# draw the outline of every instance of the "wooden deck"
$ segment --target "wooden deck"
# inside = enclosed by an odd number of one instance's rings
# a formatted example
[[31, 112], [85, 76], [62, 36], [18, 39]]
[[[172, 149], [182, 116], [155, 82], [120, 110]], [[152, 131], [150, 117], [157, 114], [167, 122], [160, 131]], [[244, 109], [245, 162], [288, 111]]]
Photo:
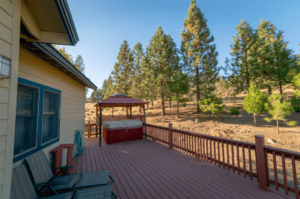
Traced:
[[183, 199], [187, 198], [191, 199], [200, 198], [262, 198], [266, 199], [285, 198], [294, 198], [272, 189], [268, 192], [258, 189], [258, 183], [236, 174], [205, 162], [195, 160], [195, 158], [184, 154], [176, 150], [171, 150], [166, 146], [150, 140], [142, 140], [125, 143], [120, 143], [109, 145], [103, 143], [102, 147], [98, 147], [98, 138], [86, 138], [85, 155], [73, 159], [73, 173], [90, 172], [106, 170], [111, 170], [111, 175], [115, 181], [113, 185], [113, 190], [121, 199], [130, 198], [128, 199], [139, 198], [160, 198]]

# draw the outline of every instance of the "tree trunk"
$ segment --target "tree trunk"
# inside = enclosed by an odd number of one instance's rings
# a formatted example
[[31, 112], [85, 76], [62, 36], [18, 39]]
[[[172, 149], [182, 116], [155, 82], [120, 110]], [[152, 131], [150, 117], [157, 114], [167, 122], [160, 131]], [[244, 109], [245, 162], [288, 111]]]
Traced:
[[197, 104], [196, 102], [197, 108], [197, 113], [200, 113], [200, 108], [198, 104], [198, 102], [200, 99], [200, 93], [199, 78], [199, 73], [198, 66], [196, 66], [196, 80], [195, 84], [196, 82], [197, 94]]
[[122, 111], [124, 111], [124, 107], [122, 107]]
[[177, 101], [177, 113], [179, 119], [179, 103]]
[[164, 93], [162, 91], [162, 114], [165, 115], [165, 105], [164, 102], [165, 104], [164, 99]]
[[171, 101], [169, 101], [169, 107], [171, 110]]
[[272, 87], [270, 86], [268, 86], [268, 91], [271, 96], [272, 93]]
[[139, 111], [141, 114], [141, 105]]
[[152, 107], [153, 105], [153, 100], [152, 102]]
[[254, 123], [256, 127], [256, 113], [253, 113], [254, 117]]
[[279, 133], [279, 120], [277, 118], [277, 133]]
[[282, 97], [281, 99], [281, 103], [283, 103], [283, 96], [282, 83], [283, 82], [279, 81], [280, 93]]
[[113, 115], [113, 107], [112, 109], [112, 117]]

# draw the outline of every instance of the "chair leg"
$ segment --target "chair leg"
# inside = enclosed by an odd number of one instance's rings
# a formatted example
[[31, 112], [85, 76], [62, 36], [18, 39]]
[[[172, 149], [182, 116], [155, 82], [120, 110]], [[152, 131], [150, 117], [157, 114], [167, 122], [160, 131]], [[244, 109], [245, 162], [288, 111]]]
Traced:
[[114, 179], [109, 175], [110, 180], [111, 178], [111, 183], [110, 184], [114, 183]]
[[114, 199], [118, 198], [116, 194], [113, 192], [112, 191], [112, 196]]

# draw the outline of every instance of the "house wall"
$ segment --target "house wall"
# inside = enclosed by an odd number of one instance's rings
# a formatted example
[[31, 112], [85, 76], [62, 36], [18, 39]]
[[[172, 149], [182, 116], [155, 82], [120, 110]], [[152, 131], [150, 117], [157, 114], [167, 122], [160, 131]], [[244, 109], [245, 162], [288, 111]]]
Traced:
[[[74, 134], [77, 129], [83, 132], [84, 136], [85, 112], [85, 86], [84, 86], [51, 65], [46, 61], [36, 56], [24, 47], [20, 46], [19, 65], [19, 77], [50, 87], [61, 90], [61, 99], [60, 122], [60, 140], [54, 144], [47, 147], [43, 149], [43, 150], [51, 164], [52, 162], [52, 156], [49, 151], [61, 144], [65, 144], [74, 143]], [[63, 157], [62, 166], [66, 165], [67, 150], [63, 150]], [[19, 162], [14, 163], [14, 167], [20, 164], [21, 161], [17, 161]]]
[[12, 60], [10, 77], [9, 79], [0, 79], [0, 149], [0, 199], [8, 199], [10, 195], [13, 155], [14, 132], [15, 128], [16, 102], [17, 81], [18, 75], [19, 42], [20, 34], [20, 20], [21, 0], [0, 0], [0, 54], [6, 56]]

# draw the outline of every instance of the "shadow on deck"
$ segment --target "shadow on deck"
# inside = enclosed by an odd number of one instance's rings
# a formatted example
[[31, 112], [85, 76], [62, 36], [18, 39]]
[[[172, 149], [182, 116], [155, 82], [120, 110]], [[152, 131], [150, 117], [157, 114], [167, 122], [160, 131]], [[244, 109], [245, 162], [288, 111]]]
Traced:
[[200, 198], [262, 198], [268, 199], [283, 198], [294, 198], [270, 188], [268, 192], [259, 189], [257, 181], [252, 181], [246, 178], [203, 161], [196, 161], [194, 157], [182, 153], [176, 150], [171, 150], [166, 146], [146, 139], [142, 140], [108, 145], [104, 143], [100, 148], [98, 138], [85, 138], [85, 154], [73, 159], [73, 173], [102, 171], [103, 170], [111, 170], [111, 175], [115, 181], [113, 185], [113, 191], [122, 199], [127, 198], [131, 199], [136, 198], [160, 198], [183, 199], [187, 198], [191, 199]]

